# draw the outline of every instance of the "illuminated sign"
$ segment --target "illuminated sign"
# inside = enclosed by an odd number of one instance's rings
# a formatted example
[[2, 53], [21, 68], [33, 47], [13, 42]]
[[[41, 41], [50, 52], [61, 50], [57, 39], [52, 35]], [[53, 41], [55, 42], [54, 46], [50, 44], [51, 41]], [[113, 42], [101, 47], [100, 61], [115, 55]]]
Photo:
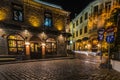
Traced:
[[104, 33], [105, 29], [103, 28], [102, 28], [98, 30], [98, 41], [103, 41], [104, 39]]
[[113, 43], [114, 41], [114, 28], [113, 27], [109, 27], [106, 31], [106, 41], [109, 43]]

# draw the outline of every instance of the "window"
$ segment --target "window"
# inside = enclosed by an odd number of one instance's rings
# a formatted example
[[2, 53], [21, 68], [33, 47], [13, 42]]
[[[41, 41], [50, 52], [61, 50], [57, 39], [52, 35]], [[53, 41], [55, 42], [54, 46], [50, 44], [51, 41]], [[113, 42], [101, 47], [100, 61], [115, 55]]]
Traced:
[[25, 46], [25, 42], [23, 38], [19, 35], [12, 35], [8, 36], [8, 53], [11, 54], [20, 54], [24, 53], [25, 48], [24, 44]]
[[47, 27], [52, 27], [52, 14], [48, 12], [45, 12], [44, 17], [44, 26]]
[[94, 7], [94, 14], [97, 15], [98, 13], [98, 5]]
[[53, 55], [51, 54], [56, 53], [56, 43], [55, 39], [51, 38], [48, 38], [46, 41], [46, 54], [50, 54]]
[[22, 23], [23, 19], [23, 7], [21, 5], [15, 4], [13, 2], [12, 6], [13, 12], [13, 20], [16, 21], [21, 21]]
[[103, 14], [102, 13], [103, 8], [104, 9], [103, 3], [101, 3], [100, 6], [99, 11], [99, 15]]
[[78, 31], [76, 31], [76, 37], [78, 37]]
[[80, 33], [78, 34], [82, 35], [82, 29], [80, 29]]
[[88, 13], [85, 13], [85, 20], [88, 19]]
[[73, 23], [73, 28], [75, 28], [75, 23]]
[[80, 23], [82, 23], [82, 15], [80, 18]]
[[78, 19], [76, 22], [76, 26], [78, 26]]
[[87, 33], [87, 26], [85, 26], [84, 31], [84, 33]]
[[109, 12], [111, 8], [111, 2], [106, 2], [105, 4], [105, 8], [106, 12]]
[[73, 38], [75, 38], [75, 33], [73, 33]]

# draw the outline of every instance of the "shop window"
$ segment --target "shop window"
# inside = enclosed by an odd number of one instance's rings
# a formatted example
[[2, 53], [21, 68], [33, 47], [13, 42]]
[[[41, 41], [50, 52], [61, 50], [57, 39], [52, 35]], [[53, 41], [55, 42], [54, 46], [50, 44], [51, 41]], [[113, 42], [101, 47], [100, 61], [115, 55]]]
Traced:
[[48, 12], [45, 12], [44, 15], [44, 26], [47, 27], [52, 27], [52, 14]]
[[24, 47], [25, 49], [24, 44], [25, 46], [24, 39], [19, 35], [12, 35], [8, 36], [8, 53], [11, 54], [20, 54], [24, 53]]
[[56, 53], [56, 41], [52, 38], [50, 38], [46, 40], [46, 54], [52, 54]]
[[13, 20], [16, 21], [21, 21], [22, 23], [23, 19], [23, 9], [22, 5], [14, 4], [13, 2], [12, 6], [13, 14]]
[[41, 46], [37, 43], [31, 43], [30, 45], [31, 53], [38, 53], [40, 51], [38, 51]]

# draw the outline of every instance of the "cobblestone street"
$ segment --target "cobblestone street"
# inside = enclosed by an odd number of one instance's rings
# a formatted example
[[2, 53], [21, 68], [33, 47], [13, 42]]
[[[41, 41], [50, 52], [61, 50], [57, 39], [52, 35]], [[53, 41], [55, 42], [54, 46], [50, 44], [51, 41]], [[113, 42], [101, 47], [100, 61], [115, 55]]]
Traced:
[[8, 64], [0, 65], [0, 80], [120, 80], [120, 73], [117, 72], [113, 70], [103, 69], [98, 68], [99, 64], [94, 62], [84, 61], [83, 61], [79, 59], [64, 59], [62, 60], [58, 60], [42, 61], [30, 62], [24, 63]]

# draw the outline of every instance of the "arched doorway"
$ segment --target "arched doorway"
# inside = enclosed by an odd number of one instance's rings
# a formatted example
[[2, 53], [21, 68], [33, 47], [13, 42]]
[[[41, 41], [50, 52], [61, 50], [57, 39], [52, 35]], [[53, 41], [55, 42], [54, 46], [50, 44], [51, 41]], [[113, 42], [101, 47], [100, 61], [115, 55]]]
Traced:
[[17, 34], [12, 34], [7, 37], [8, 49], [8, 54], [13, 55], [21, 55], [25, 53], [25, 41], [23, 37], [21, 35]]
[[30, 53], [31, 59], [43, 58], [42, 57], [42, 49], [41, 42], [40, 38], [36, 36], [32, 36], [30, 39]]
[[51, 38], [48, 38], [46, 41], [46, 55], [51, 55], [56, 54], [56, 43], [55, 39]]

